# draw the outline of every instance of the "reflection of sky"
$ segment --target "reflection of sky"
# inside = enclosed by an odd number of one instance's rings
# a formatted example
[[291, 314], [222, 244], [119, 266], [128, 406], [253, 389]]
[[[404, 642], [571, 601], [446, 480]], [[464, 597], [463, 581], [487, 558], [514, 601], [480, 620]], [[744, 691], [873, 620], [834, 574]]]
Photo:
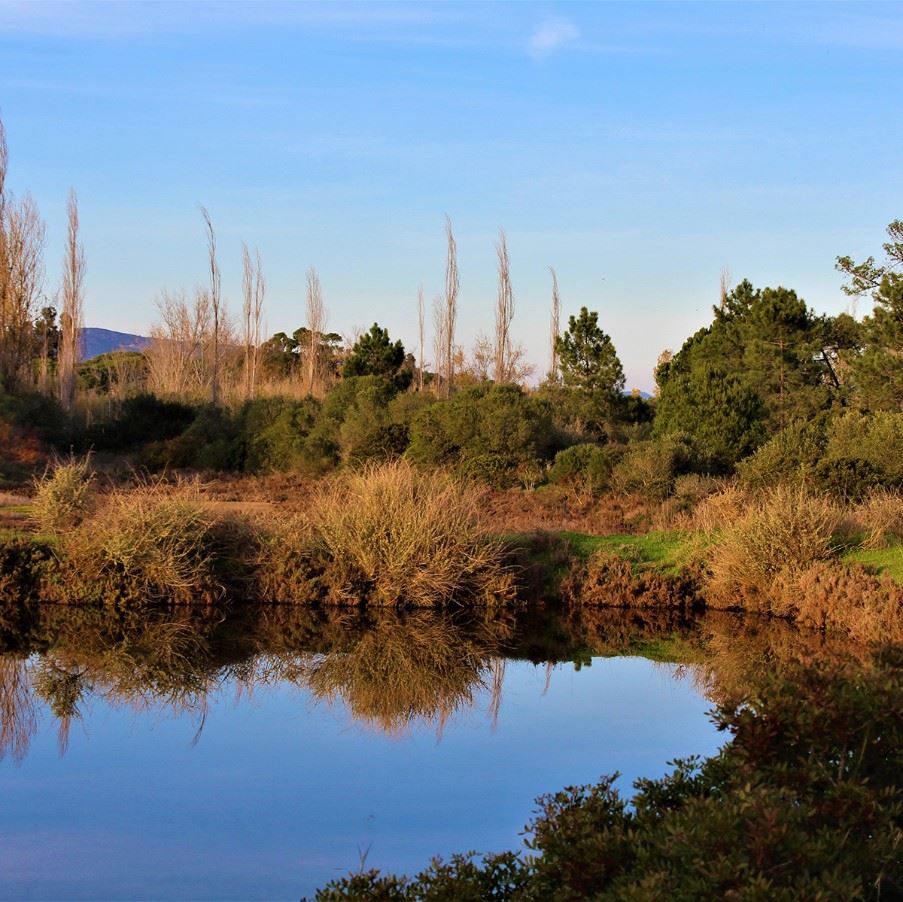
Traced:
[[673, 667], [635, 658], [595, 659], [592, 667], [575, 672], [569, 665], [557, 669], [544, 696], [545, 669], [508, 661], [500, 715], [494, 733], [484, 707], [453, 718], [438, 741], [433, 727], [414, 728], [402, 736], [389, 736], [353, 723], [342, 708], [312, 704], [300, 690], [285, 685], [259, 691], [236, 704], [228, 692], [212, 702], [201, 738], [192, 746], [197, 722], [88, 703], [84, 721], [73, 725], [69, 751], [60, 758], [52, 719], [47, 715], [24, 763], [0, 761], [0, 898], [293, 898], [356, 866], [368, 848], [367, 866], [410, 872], [425, 866], [433, 853], [514, 848], [537, 795], [620, 769], [625, 789], [635, 777], [661, 775], [672, 758], [713, 752], [722, 740], [704, 714], [711, 706], [687, 680], [672, 680]]

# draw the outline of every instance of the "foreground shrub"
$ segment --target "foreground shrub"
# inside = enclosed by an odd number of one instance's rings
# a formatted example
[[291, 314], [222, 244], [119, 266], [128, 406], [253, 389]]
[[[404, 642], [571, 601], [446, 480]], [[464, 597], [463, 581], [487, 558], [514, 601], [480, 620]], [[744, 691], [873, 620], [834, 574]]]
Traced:
[[815, 562], [831, 559], [838, 549], [835, 534], [843, 521], [840, 510], [830, 498], [812, 493], [801, 487], [779, 486], [767, 492], [747, 509], [744, 515], [718, 535], [710, 551], [709, 564], [711, 574], [706, 593], [708, 604], [769, 611], [769, 589], [778, 574], [788, 571], [802, 571]]
[[772, 613], [793, 619], [800, 626], [828, 632], [842, 633], [859, 642], [903, 641], [903, 588], [887, 575], [878, 576], [863, 566], [832, 561], [820, 561], [801, 571], [786, 570], [778, 575], [769, 589]]
[[413, 879], [381, 874], [373, 869], [332, 883], [316, 895], [319, 900], [508, 899], [512, 900], [579, 899], [892, 899], [903, 895], [903, 859], [898, 852], [903, 811], [903, 648], [880, 651], [866, 667], [854, 662], [791, 666], [783, 675], [770, 672], [742, 698], [721, 705], [714, 716], [717, 726], [733, 737], [714, 758], [678, 761], [673, 772], [660, 780], [639, 780], [630, 806], [617, 790], [614, 775], [593, 786], [570, 787], [539, 799], [537, 815], [527, 827], [527, 853], [505, 853], [480, 859], [473, 854], [453, 857], [447, 864], [438, 859]]
[[222, 596], [227, 588], [239, 586], [248, 576], [247, 569], [253, 559], [256, 544], [247, 523], [239, 518], [217, 515], [206, 506], [195, 488], [187, 486], [173, 488], [160, 484], [151, 484], [112, 494], [96, 515], [62, 538], [64, 561], [72, 583], [81, 584], [81, 593], [99, 591], [106, 598], [113, 594], [137, 600], [162, 599], [177, 602], [208, 601]]
[[480, 523], [477, 493], [441, 472], [422, 473], [403, 461], [380, 465], [370, 465], [337, 481], [318, 498], [311, 513], [313, 525], [334, 563], [347, 565], [348, 572], [336, 590], [338, 600], [357, 602], [364, 586], [375, 603], [382, 604], [440, 605], [465, 598], [497, 603], [512, 594], [512, 579], [504, 564], [504, 548]]
[[52, 533], [78, 525], [90, 512], [93, 500], [93, 485], [94, 475], [90, 468], [89, 458], [71, 457], [65, 460], [57, 459], [35, 484], [35, 495], [32, 507], [32, 516], [42, 531]]
[[298, 515], [258, 524], [259, 545], [254, 567], [256, 576], [256, 593], [261, 600], [269, 602], [292, 603], [313, 603], [323, 600], [328, 590], [324, 574], [329, 564], [326, 548], [307, 518]]

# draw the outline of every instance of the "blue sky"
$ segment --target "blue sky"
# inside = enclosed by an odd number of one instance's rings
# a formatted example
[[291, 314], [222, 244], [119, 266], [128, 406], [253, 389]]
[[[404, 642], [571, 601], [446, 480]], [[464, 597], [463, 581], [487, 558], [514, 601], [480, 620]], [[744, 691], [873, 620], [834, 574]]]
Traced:
[[654, 359], [708, 321], [722, 266], [757, 283], [792, 286], [818, 311], [835, 312], [848, 306], [832, 263], [838, 253], [864, 256], [878, 250], [886, 223], [903, 215], [903, 116], [903, 4], [303, 4], [78, 4], [0, 2], [0, 107], [11, 147], [10, 187], [32, 193], [48, 223], [47, 292], [57, 284], [67, 190], [77, 188], [88, 264], [87, 323], [146, 333], [161, 288], [191, 288], [205, 278], [205, 245], [198, 203], [207, 205], [219, 232], [224, 289], [235, 309], [240, 304], [240, 242], [260, 247], [267, 278], [269, 331], [295, 328], [303, 319], [304, 271], [318, 267], [333, 329], [346, 333], [377, 320], [412, 348], [416, 345], [416, 292], [422, 282], [428, 299], [441, 290], [444, 273], [444, 214], [451, 216], [458, 240], [461, 281], [459, 342], [492, 329], [497, 229], [507, 231], [516, 304], [514, 332], [540, 370], [546, 365], [551, 264], [558, 272], [565, 313], [589, 306], [615, 340], [631, 386], [651, 388]]

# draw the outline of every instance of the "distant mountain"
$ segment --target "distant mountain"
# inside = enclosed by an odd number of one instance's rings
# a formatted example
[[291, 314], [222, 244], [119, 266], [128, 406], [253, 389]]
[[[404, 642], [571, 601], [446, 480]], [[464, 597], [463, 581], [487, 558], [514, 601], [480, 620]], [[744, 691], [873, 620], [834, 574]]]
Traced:
[[83, 346], [83, 359], [87, 360], [102, 354], [114, 351], [142, 351], [150, 344], [150, 339], [143, 336], [100, 328], [89, 327], [82, 330]]

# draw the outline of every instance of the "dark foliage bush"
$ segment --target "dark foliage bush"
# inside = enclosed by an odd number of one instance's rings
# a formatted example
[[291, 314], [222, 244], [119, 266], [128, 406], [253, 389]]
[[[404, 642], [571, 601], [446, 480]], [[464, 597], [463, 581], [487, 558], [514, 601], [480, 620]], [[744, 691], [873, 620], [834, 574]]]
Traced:
[[628, 447], [623, 457], [612, 470], [611, 486], [620, 492], [637, 493], [653, 499], [663, 499], [672, 493], [678, 476], [697, 471], [701, 467], [700, 457], [695, 444], [688, 436], [674, 434], [658, 440], [637, 442]]
[[4, 421], [15, 427], [25, 428], [39, 440], [66, 449], [72, 440], [72, 428], [70, 420], [56, 399], [42, 394], [26, 392], [13, 395], [9, 395], [0, 389], [0, 421]]
[[253, 473], [305, 469], [317, 470], [316, 459], [308, 450], [307, 439], [316, 422], [320, 409], [320, 403], [313, 398], [297, 401], [280, 398], [264, 398], [246, 402], [238, 416], [238, 434], [235, 440], [234, 462], [242, 471]]
[[548, 475], [549, 482], [593, 494], [600, 493], [610, 488], [612, 472], [626, 451], [626, 447], [621, 445], [608, 445], [602, 446], [590, 443], [581, 443], [558, 452]]
[[899, 849], [903, 799], [903, 648], [879, 651], [865, 668], [861, 663], [796, 665], [782, 675], [770, 673], [742, 699], [721, 705], [714, 716], [719, 727], [733, 737], [717, 756], [676, 762], [674, 772], [660, 780], [639, 780], [630, 807], [609, 776], [593, 786], [571, 787], [539, 799], [537, 817], [527, 828], [527, 852], [477, 857], [472, 853], [444, 862], [437, 860], [415, 878], [384, 876], [374, 869], [331, 883], [316, 895], [321, 902], [342, 899], [508, 899], [512, 900], [633, 899], [889, 899], [903, 896], [903, 859]]
[[903, 414], [888, 412], [869, 413], [847, 412], [840, 415], [822, 414], [810, 420], [794, 422], [773, 437], [738, 465], [738, 473], [745, 486], [757, 489], [784, 483], [795, 484], [806, 483], [842, 498], [858, 500], [875, 487], [895, 488], [903, 485]]
[[489, 466], [494, 471], [513, 471], [523, 462], [550, 459], [557, 449], [550, 405], [517, 386], [507, 385], [482, 385], [462, 391], [447, 401], [431, 405], [415, 416], [410, 427], [411, 443], [407, 454], [413, 461], [424, 465], [479, 468], [484, 465], [473, 461], [493, 461]]
[[197, 414], [196, 408], [174, 401], [167, 401], [150, 394], [142, 394], [123, 400], [112, 418], [94, 425], [86, 431], [84, 442], [88, 447], [100, 450], [123, 451], [139, 448], [151, 442], [167, 441], [181, 434], [192, 424]]
[[199, 409], [194, 420], [186, 430], [176, 437], [167, 441], [150, 443], [142, 454], [145, 465], [152, 469], [176, 468], [207, 469], [221, 471], [238, 469], [236, 442], [240, 433], [238, 421], [224, 409], [208, 405]]

